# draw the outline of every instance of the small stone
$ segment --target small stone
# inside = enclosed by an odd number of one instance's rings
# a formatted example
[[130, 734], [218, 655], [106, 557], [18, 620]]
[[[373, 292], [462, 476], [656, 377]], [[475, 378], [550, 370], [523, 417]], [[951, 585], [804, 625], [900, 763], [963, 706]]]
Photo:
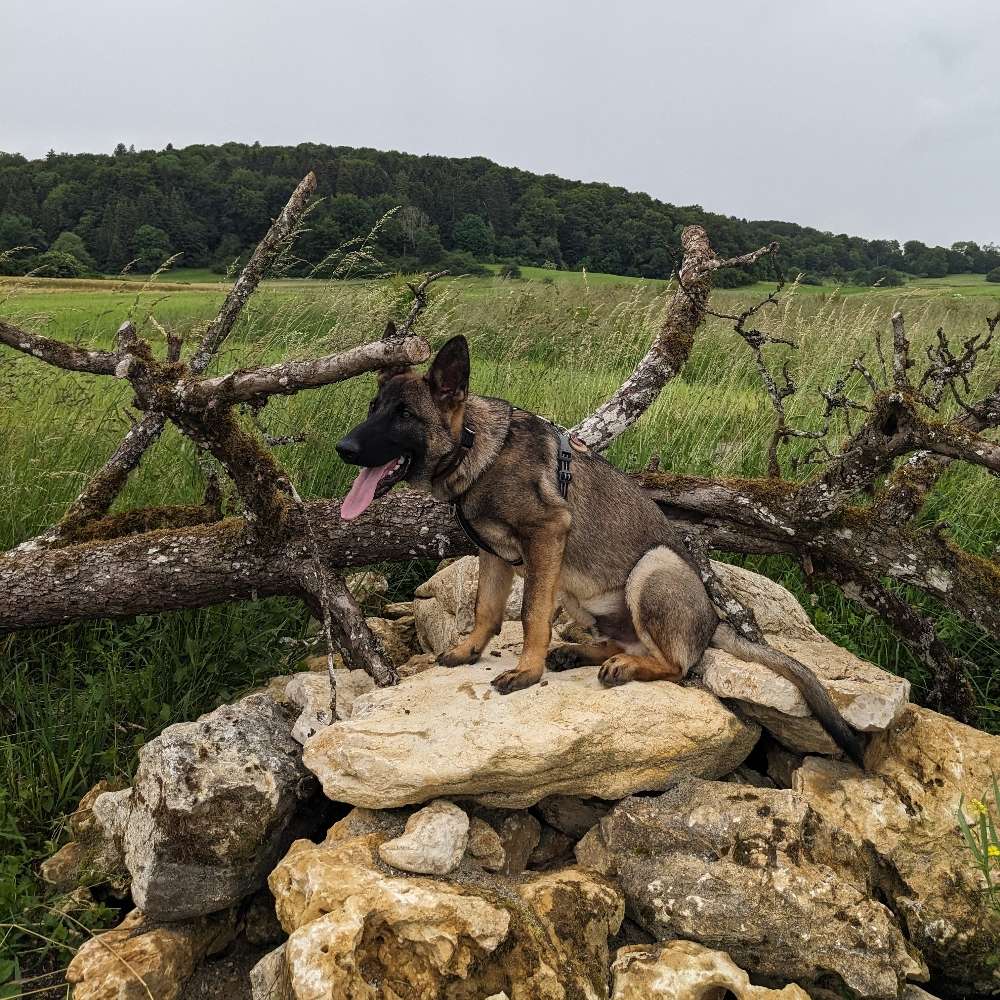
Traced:
[[505, 852], [505, 861], [502, 871], [508, 875], [519, 874], [527, 868], [529, 859], [533, 851], [538, 847], [541, 836], [541, 825], [535, 817], [526, 812], [516, 812], [507, 816], [502, 822], [498, 832]]
[[368, 626], [379, 640], [387, 657], [394, 666], [399, 667], [420, 651], [416, 637], [414, 617], [408, 616], [394, 619], [376, 618], [366, 618]]
[[437, 665], [437, 654], [433, 653], [418, 653], [397, 668], [400, 678], [405, 678], [410, 677], [429, 669]]
[[87, 940], [79, 949], [66, 970], [66, 980], [73, 985], [73, 1000], [147, 1000], [151, 996], [158, 1000], [178, 1000], [183, 997], [185, 985], [201, 958], [217, 951], [231, 941], [234, 929], [232, 911], [225, 911], [210, 916], [170, 923], [149, 922], [141, 911], [133, 910], [117, 928]]
[[358, 604], [363, 606], [374, 601], [388, 593], [389, 583], [384, 575], [374, 571], [368, 570], [347, 575], [344, 581], [347, 588]]
[[60, 892], [67, 892], [77, 886], [81, 877], [81, 867], [84, 860], [85, 854], [79, 842], [71, 841], [40, 865], [39, 874], [44, 881]]
[[468, 845], [469, 817], [461, 808], [445, 800], [437, 800], [413, 814], [407, 821], [403, 835], [379, 845], [379, 856], [386, 864], [401, 870], [421, 874], [444, 875], [454, 871], [460, 863]]
[[468, 853], [475, 863], [487, 871], [498, 872], [503, 868], [506, 860], [506, 855], [499, 835], [490, 824], [478, 817], [471, 817], [469, 826]]

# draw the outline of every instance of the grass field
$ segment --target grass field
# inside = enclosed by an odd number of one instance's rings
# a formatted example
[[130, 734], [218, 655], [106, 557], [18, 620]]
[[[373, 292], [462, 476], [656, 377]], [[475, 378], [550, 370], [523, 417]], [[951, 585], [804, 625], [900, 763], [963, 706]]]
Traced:
[[[52, 909], [32, 872], [64, 835], [64, 818], [87, 788], [103, 776], [128, 780], [138, 747], [171, 722], [190, 718], [286, 669], [307, 623], [297, 603], [276, 600], [111, 623], [69, 625], [0, 640], [0, 985], [20, 969], [65, 961], [82, 931]], [[458, 279], [440, 283], [421, 326], [434, 343], [461, 332], [473, 343], [475, 392], [500, 395], [567, 425], [588, 412], [619, 384], [645, 350], [665, 303], [665, 283], [522, 268], [525, 280]], [[29, 537], [54, 521], [129, 426], [128, 392], [113, 380], [69, 375], [0, 349], [0, 549]], [[638, 425], [614, 445], [610, 458], [624, 467], [640, 467], [657, 451], [667, 469], [703, 474], [760, 475], [772, 417], [745, 349], [723, 320], [712, 319], [704, 326], [689, 365]], [[977, 280], [939, 279], [892, 290], [795, 288], [766, 317], [768, 328], [801, 344], [792, 359], [802, 389], [791, 410], [796, 424], [817, 427], [822, 405], [817, 393], [886, 327], [892, 309], [902, 307], [915, 340], [928, 344], [940, 325], [957, 341], [982, 328], [985, 313], [1000, 307], [1000, 287]], [[218, 309], [225, 287], [202, 272], [179, 272], [148, 291], [135, 282], [1, 282], [0, 315], [60, 338], [107, 345], [116, 327], [129, 315], [155, 343], [160, 336], [150, 318], [194, 338]], [[251, 302], [216, 368], [220, 370], [289, 355], [304, 356], [369, 340], [406, 307], [408, 293], [401, 281], [267, 284]], [[340, 495], [351, 477], [333, 452], [333, 443], [361, 414], [374, 381], [369, 377], [271, 403], [263, 419], [272, 432], [305, 432], [307, 443], [280, 449], [280, 455], [304, 496]], [[886, 629], [830, 590], [809, 598], [796, 567], [774, 558], [754, 563], [799, 593], [821, 631], [868, 658], [912, 678], [918, 695], [927, 678]], [[995, 481], [980, 471], [957, 468], [944, 479], [927, 511], [928, 520], [947, 520], [960, 544], [991, 554], [1000, 542]], [[169, 430], [127, 489], [121, 506], [198, 500], [203, 475], [188, 442]], [[948, 642], [977, 665], [975, 680], [986, 726], [1000, 731], [1000, 694], [993, 679], [1000, 653], [993, 642], [946, 615], [939, 625]], [[395, 597], [406, 597], [427, 566], [393, 567]], [[726, 311], [757, 296], [759, 288], [716, 293], [716, 307]], [[111, 916], [104, 909], [81, 902], [73, 918], [99, 925]], [[993, 361], [976, 375], [982, 385], [1000, 379], [1000, 363]]]

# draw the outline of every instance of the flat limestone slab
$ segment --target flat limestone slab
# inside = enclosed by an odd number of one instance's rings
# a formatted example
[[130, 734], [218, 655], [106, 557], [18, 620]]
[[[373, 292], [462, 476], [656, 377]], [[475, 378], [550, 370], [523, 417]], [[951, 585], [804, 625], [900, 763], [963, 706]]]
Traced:
[[303, 762], [320, 780], [329, 799], [371, 808], [392, 808], [443, 797], [471, 797], [486, 805], [525, 808], [552, 794], [618, 799], [635, 792], [665, 789], [685, 776], [716, 777], [729, 773], [746, 758], [759, 736], [758, 726], [740, 720], [708, 692], [667, 682], [631, 683], [607, 690], [598, 683], [596, 666], [545, 675], [541, 684], [503, 697], [489, 685], [492, 678], [515, 663], [515, 654], [508, 652], [472, 667], [435, 667], [402, 681], [397, 687], [374, 691], [358, 698], [351, 718], [334, 724], [314, 735], [305, 745]]
[[[884, 732], [903, 712], [909, 701], [910, 685], [906, 679], [887, 672], [863, 660], [822, 636], [812, 625], [801, 606], [787, 589], [767, 578], [735, 566], [716, 562], [712, 565], [727, 587], [746, 605], [752, 608], [770, 645], [812, 668], [847, 722], [858, 732]], [[690, 674], [718, 697], [737, 700], [749, 716], [766, 727], [786, 746], [799, 752], [835, 753], [837, 748], [811, 713], [804, 699], [792, 683], [763, 666], [743, 661], [720, 650], [709, 649]]]

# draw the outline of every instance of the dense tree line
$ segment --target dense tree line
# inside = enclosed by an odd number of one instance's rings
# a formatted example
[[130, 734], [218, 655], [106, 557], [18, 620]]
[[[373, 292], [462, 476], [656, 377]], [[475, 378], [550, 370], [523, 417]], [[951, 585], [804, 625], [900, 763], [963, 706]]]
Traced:
[[[736, 255], [776, 239], [782, 244], [781, 267], [786, 273], [866, 283], [900, 283], [904, 274], [926, 276], [988, 272], [1000, 266], [1000, 248], [961, 241], [948, 248], [831, 234], [791, 223], [747, 220], [710, 213], [697, 206], [679, 207], [605, 184], [577, 182], [500, 166], [484, 158], [459, 159], [310, 144], [281, 148], [233, 143], [139, 152], [120, 144], [112, 155], [51, 153], [32, 162], [17, 154], [0, 153], [0, 268], [17, 274], [36, 267], [61, 276], [117, 272], [128, 264], [150, 271], [172, 254], [182, 254], [177, 266], [227, 268], [249, 250], [299, 180], [310, 168], [318, 174], [321, 203], [309, 218], [308, 229], [298, 244], [294, 273], [311, 274], [340, 244], [370, 231], [387, 212], [397, 209], [378, 231], [379, 250], [388, 266], [411, 271], [443, 262], [468, 271], [484, 260], [655, 277], [668, 276], [678, 258], [680, 230], [691, 222], [704, 224], [721, 256]], [[722, 275], [722, 283], [738, 284], [745, 275]], [[34, 248], [5, 258], [2, 251], [16, 247]], [[759, 265], [761, 277], [773, 275], [773, 265]]]

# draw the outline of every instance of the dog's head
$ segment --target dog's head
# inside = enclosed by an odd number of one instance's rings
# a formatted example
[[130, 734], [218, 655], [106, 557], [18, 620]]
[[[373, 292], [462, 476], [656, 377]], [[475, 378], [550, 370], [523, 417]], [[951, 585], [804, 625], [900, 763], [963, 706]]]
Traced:
[[411, 369], [388, 371], [380, 376], [378, 393], [370, 402], [368, 416], [336, 445], [336, 451], [345, 462], [362, 467], [341, 508], [341, 517], [347, 521], [358, 517], [373, 501], [403, 480], [420, 489], [429, 490], [435, 471], [453, 451], [460, 440], [469, 381], [470, 367], [468, 344], [462, 335], [448, 341], [439, 351], [425, 375]]

